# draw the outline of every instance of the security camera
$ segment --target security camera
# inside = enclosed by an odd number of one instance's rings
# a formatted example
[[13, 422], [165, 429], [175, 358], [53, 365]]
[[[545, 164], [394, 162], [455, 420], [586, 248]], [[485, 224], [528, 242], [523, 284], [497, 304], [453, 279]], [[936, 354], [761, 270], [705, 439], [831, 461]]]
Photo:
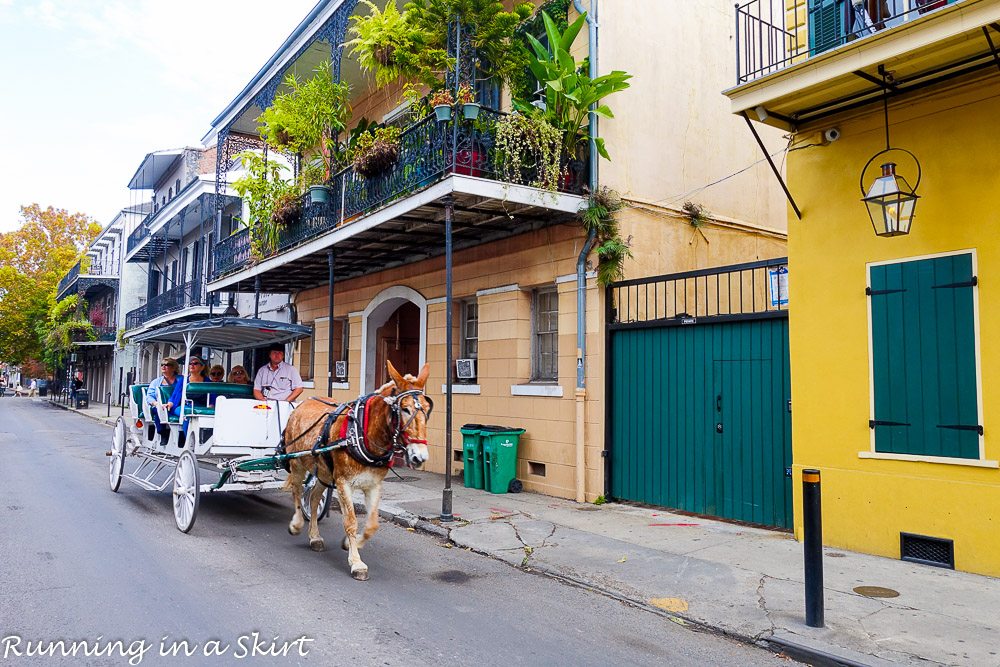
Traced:
[[823, 132], [824, 141], [828, 142], [835, 142], [841, 137], [841, 133], [839, 129], [835, 127], [827, 129]]

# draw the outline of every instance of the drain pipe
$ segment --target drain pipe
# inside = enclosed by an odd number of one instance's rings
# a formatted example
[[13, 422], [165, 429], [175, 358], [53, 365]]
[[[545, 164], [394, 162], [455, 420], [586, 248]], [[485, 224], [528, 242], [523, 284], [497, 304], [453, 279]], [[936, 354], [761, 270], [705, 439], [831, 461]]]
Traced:
[[[585, 502], [586, 476], [585, 456], [586, 356], [586, 266], [587, 258], [595, 243], [596, 232], [592, 229], [587, 236], [577, 262], [577, 380], [575, 392], [576, 412], [575, 447], [575, 488], [576, 502]], [[598, 65], [597, 33], [598, 23], [598, 0], [591, 0], [589, 14], [587, 12], [589, 60], [589, 76], [593, 79], [597, 77]], [[596, 149], [596, 138], [598, 134], [598, 118], [592, 112], [589, 116], [589, 185], [591, 193], [596, 192], [598, 185], [598, 164], [599, 156]], [[585, 13], [580, 0], [573, 0], [576, 11], [581, 15]]]

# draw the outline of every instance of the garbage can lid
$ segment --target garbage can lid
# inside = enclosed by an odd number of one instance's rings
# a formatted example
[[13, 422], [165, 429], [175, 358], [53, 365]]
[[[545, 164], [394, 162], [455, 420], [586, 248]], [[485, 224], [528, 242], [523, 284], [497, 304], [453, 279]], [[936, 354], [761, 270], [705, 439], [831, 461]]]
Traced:
[[483, 425], [479, 424], [465, 424], [460, 428], [463, 430], [479, 430], [483, 428]]

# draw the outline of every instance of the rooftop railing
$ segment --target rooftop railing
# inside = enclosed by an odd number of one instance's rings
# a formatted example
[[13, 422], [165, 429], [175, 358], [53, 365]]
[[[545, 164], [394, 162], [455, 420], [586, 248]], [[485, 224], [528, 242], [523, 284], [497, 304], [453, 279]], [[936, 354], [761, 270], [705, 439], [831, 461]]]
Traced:
[[737, 85], [741, 85], [791, 66], [821, 53], [899, 25], [942, 7], [963, 0], [789, 0], [751, 0], [736, 6]]
[[81, 267], [81, 263], [77, 262], [58, 283], [57, 295], [62, 295], [79, 277]]
[[[349, 166], [336, 173], [328, 184], [331, 190], [328, 204], [313, 204], [307, 195], [301, 201], [302, 214], [297, 221], [280, 229], [275, 247], [256, 258], [250, 233], [244, 228], [216, 245], [214, 277], [219, 278], [242, 268], [252, 259], [258, 260], [279, 254], [343, 224], [347, 224], [396, 200], [422, 190], [452, 174], [472, 176], [498, 181], [537, 185], [540, 176], [536, 167], [528, 166], [511, 175], [496, 167], [496, 123], [504, 117], [503, 112], [482, 108], [476, 121], [463, 119], [460, 107], [451, 121], [439, 122], [431, 115], [406, 128], [400, 137], [399, 156], [395, 164], [380, 175], [365, 177]], [[587, 177], [585, 161], [563, 157], [558, 183], [549, 184], [557, 191], [575, 194], [582, 193]]]

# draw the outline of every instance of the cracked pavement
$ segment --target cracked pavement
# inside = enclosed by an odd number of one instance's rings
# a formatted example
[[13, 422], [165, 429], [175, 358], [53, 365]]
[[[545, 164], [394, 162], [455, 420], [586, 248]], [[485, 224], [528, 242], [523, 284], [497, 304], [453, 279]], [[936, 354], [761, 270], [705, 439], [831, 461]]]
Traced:
[[[385, 514], [418, 517], [456, 545], [491, 557], [518, 568], [548, 575], [669, 617], [680, 623], [697, 625], [751, 642], [802, 647], [835, 656], [845, 664], [970, 665], [1000, 665], [1000, 580], [833, 549], [825, 549], [826, 628], [805, 627], [802, 574], [802, 548], [790, 534], [673, 514], [665, 510], [613, 504], [594, 506], [530, 493], [497, 495], [453, 485], [455, 522], [439, 526], [443, 475], [408, 472], [408, 482], [385, 483], [382, 508]], [[899, 592], [899, 598], [878, 599], [857, 594], [853, 589], [862, 585], [887, 587]]]

